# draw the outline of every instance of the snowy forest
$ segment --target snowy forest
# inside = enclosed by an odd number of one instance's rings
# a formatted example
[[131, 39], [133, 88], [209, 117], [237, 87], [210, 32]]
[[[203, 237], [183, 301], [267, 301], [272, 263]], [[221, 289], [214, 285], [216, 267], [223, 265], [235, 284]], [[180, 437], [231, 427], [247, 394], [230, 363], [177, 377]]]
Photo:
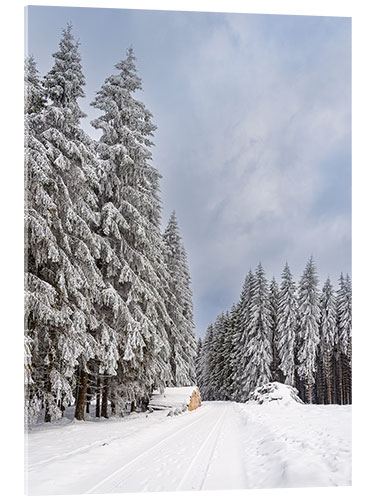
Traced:
[[203, 341], [199, 338], [197, 352], [197, 381], [205, 400], [233, 400], [239, 402], [248, 402], [250, 393], [258, 387], [271, 381], [280, 382], [297, 388], [300, 397], [307, 403], [328, 404], [351, 404], [351, 323], [351, 278], [341, 274], [336, 292], [329, 278], [325, 281], [322, 291], [318, 290], [318, 275], [314, 261], [311, 256], [297, 287], [288, 264], [284, 268], [279, 285], [274, 278], [268, 283], [262, 264], [258, 264], [255, 274], [250, 270], [245, 279], [239, 301], [230, 310], [219, 315], [214, 323], [209, 326]]
[[320, 291], [315, 262], [311, 257], [297, 285], [287, 263], [278, 284], [274, 278], [269, 282], [261, 264], [246, 276], [239, 301], [209, 325], [205, 337], [196, 341], [194, 330], [193, 301], [188, 260], [175, 211], [171, 214], [166, 229], [162, 230], [162, 200], [160, 194], [160, 173], [152, 164], [152, 138], [156, 127], [151, 113], [138, 98], [143, 84], [137, 73], [133, 49], [129, 48], [124, 59], [115, 66], [116, 72], [106, 78], [91, 104], [100, 114], [90, 124], [102, 134], [98, 140], [92, 139], [80, 125], [85, 116], [78, 102], [84, 95], [85, 82], [78, 43], [73, 36], [72, 25], [63, 30], [58, 50], [53, 55], [53, 66], [45, 76], [40, 76], [35, 59], [31, 56], [25, 60], [25, 376], [25, 417], [28, 424], [35, 423], [42, 414], [46, 423], [62, 417], [66, 408], [74, 404], [76, 420], [84, 420], [91, 401], [96, 401], [96, 417], [124, 416], [127, 411], [146, 410], [153, 390], [197, 384], [204, 400], [228, 400], [246, 402], [256, 387], [273, 380], [295, 387], [304, 402], [320, 404], [351, 404], [351, 279], [342, 274], [336, 291], [329, 278]]
[[91, 139], [81, 128], [80, 121], [85, 115], [77, 102], [84, 94], [85, 78], [82, 69], [79, 44], [73, 37], [72, 26], [68, 25], [63, 31], [58, 50], [53, 56], [54, 63], [49, 72], [41, 79], [34, 57], [27, 57], [25, 64], [25, 222], [26, 226], [25, 265], [25, 414], [27, 423], [34, 423], [43, 410], [45, 423], [61, 417], [68, 406], [75, 405], [75, 419], [84, 420], [89, 402], [96, 398], [96, 416], [123, 415], [128, 409], [145, 408], [153, 389], [168, 386], [191, 385], [195, 380], [195, 361], [196, 343], [194, 332], [192, 297], [187, 257], [179, 231], [176, 214], [172, 213], [164, 234], [161, 228], [160, 174], [151, 164], [152, 135], [155, 130], [151, 113], [135, 96], [142, 88], [142, 81], [137, 74], [133, 50], [128, 48], [125, 58], [117, 64], [115, 74], [108, 76], [91, 104], [101, 114], [90, 124], [102, 134], [98, 142]]

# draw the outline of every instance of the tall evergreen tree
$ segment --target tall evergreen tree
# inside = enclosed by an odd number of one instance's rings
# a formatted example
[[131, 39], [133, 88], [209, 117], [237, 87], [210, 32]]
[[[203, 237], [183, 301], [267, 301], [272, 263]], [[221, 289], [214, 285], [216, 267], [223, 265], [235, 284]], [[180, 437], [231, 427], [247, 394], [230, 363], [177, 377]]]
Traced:
[[233, 399], [232, 391], [233, 379], [233, 371], [232, 354], [234, 346], [234, 336], [236, 332], [236, 305], [233, 303], [231, 310], [225, 314], [224, 325], [223, 352], [223, 369], [222, 378], [223, 382], [222, 387], [222, 396], [224, 400], [229, 400]]
[[340, 398], [340, 404], [346, 404], [351, 403], [351, 355], [352, 343], [351, 339], [352, 333], [352, 310], [351, 287], [351, 281], [348, 275], [344, 278], [342, 273], [339, 280], [339, 288], [337, 292], [337, 308], [338, 350], [337, 357], [338, 355]]
[[214, 335], [214, 329], [212, 323], [207, 328], [203, 342], [202, 370], [202, 385], [200, 390], [202, 399], [208, 401], [214, 399], [214, 396], [211, 383], [211, 375], [214, 364], [214, 355], [213, 351]]
[[248, 394], [258, 386], [266, 383], [271, 380], [271, 374], [272, 352], [270, 339], [271, 337], [271, 314], [268, 300], [269, 296], [269, 292], [268, 285], [261, 262], [257, 268], [255, 275], [254, 288], [250, 310], [249, 318], [249, 322], [247, 326], [247, 339], [246, 350], [248, 357], [248, 362], [245, 367], [245, 392]]
[[301, 379], [305, 382], [308, 402], [313, 404], [313, 386], [315, 379], [317, 349], [319, 342], [319, 326], [320, 314], [317, 271], [312, 256], [306, 266], [300, 281], [298, 293], [298, 305], [299, 313], [298, 328], [299, 346], [297, 355], [298, 361], [298, 372]]
[[278, 344], [278, 334], [277, 327], [279, 311], [279, 287], [276, 281], [275, 277], [273, 277], [270, 284], [269, 289], [269, 297], [270, 319], [270, 333], [271, 331], [270, 339], [272, 352], [271, 375], [271, 381], [280, 381], [281, 375], [278, 368], [279, 367]]
[[97, 149], [105, 167], [104, 190], [101, 195], [101, 229], [117, 258], [108, 262], [102, 258], [101, 267], [108, 286], [108, 302], [114, 301], [119, 307], [113, 326], [119, 333], [119, 346], [120, 357], [115, 390], [112, 397], [120, 402], [125, 399], [137, 400], [148, 397], [154, 386], [163, 387], [170, 378], [168, 334], [165, 327], [170, 321], [166, 308], [167, 275], [163, 255], [163, 242], [161, 232], [161, 203], [159, 197], [159, 172], [150, 164], [152, 157], [150, 149], [152, 143], [151, 138], [156, 127], [152, 122], [152, 116], [143, 103], [134, 98], [134, 93], [142, 90], [142, 83], [136, 71], [134, 52], [131, 48], [127, 51], [125, 59], [116, 64], [117, 73], [108, 77], [97, 94], [92, 105], [103, 113], [91, 123], [97, 129], [103, 130]]
[[44, 401], [44, 374], [41, 369], [43, 364], [41, 351], [40, 330], [48, 322], [57, 326], [60, 320], [56, 312], [56, 295], [52, 287], [44, 280], [39, 279], [33, 271], [33, 260], [39, 257], [41, 262], [46, 261], [49, 255], [58, 255], [59, 250], [51, 235], [48, 222], [49, 209], [53, 208], [53, 203], [48, 193], [48, 180], [51, 176], [51, 167], [46, 150], [39, 139], [39, 134], [43, 130], [42, 125], [41, 113], [45, 105], [44, 93], [35, 61], [32, 56], [25, 60], [24, 87], [25, 139], [25, 239], [25, 332], [24, 336], [25, 374], [25, 424], [33, 423], [39, 414], [40, 408]]
[[213, 326], [213, 334], [210, 346], [211, 354], [211, 367], [209, 375], [209, 382], [212, 399], [219, 400], [224, 400], [224, 395], [223, 391], [224, 383], [224, 369], [225, 365], [224, 346], [226, 331], [226, 321], [225, 314], [221, 313], [217, 317]]
[[327, 403], [332, 405], [332, 375], [331, 370], [336, 328], [336, 301], [333, 288], [329, 278], [326, 279], [320, 298], [320, 302], [321, 318], [320, 322], [321, 340], [321, 344], [320, 342], [323, 365], [323, 376], [325, 383], [325, 389], [327, 397]]
[[282, 281], [280, 286], [279, 303], [279, 311], [277, 325], [277, 349], [280, 361], [280, 369], [284, 376], [284, 383], [295, 386], [295, 357], [297, 321], [297, 308], [296, 287], [288, 264], [286, 262], [282, 275]]
[[203, 343], [201, 338], [199, 338], [197, 342], [197, 351], [195, 361], [196, 383], [199, 389], [201, 389], [203, 382]]
[[[95, 261], [100, 251], [100, 241], [93, 230], [97, 221], [97, 195], [98, 189], [97, 164], [91, 141], [80, 128], [80, 120], [84, 115], [76, 101], [83, 96], [84, 79], [77, 45], [72, 34], [72, 28], [69, 24], [63, 31], [58, 53], [53, 54], [54, 65], [43, 81], [48, 101], [44, 109], [39, 128], [37, 150], [28, 155], [28, 219], [27, 223], [28, 249], [28, 290], [31, 300], [28, 320], [30, 329], [38, 333], [38, 348], [35, 352], [41, 364], [38, 370], [43, 378], [41, 384], [47, 421], [59, 415], [62, 397], [68, 403], [73, 401], [74, 376], [78, 366], [84, 374], [88, 363], [96, 354], [95, 332], [99, 325], [96, 310], [103, 282]], [[38, 313], [43, 303], [48, 305], [53, 316], [43, 317]]]
[[168, 293], [167, 311], [172, 321], [167, 327], [171, 353], [170, 359], [172, 379], [171, 381], [173, 385], [189, 385], [193, 383], [195, 379], [195, 372], [194, 359], [196, 355], [196, 342], [194, 332], [192, 292], [190, 286], [191, 281], [188, 266], [186, 252], [183, 245], [179, 230], [176, 214], [177, 213], [173, 212], [168, 223], [163, 236], [165, 245], [164, 256], [166, 265], [169, 275], [167, 295]]
[[99, 204], [98, 206], [100, 164], [96, 157], [93, 141], [84, 133], [79, 122], [85, 115], [79, 106], [78, 99], [84, 96], [83, 88], [85, 84], [78, 44], [74, 39], [71, 24], [64, 28], [58, 51], [53, 55], [54, 63], [44, 80], [48, 101], [45, 114], [46, 129], [42, 136], [53, 164], [58, 192], [57, 205], [58, 223], [55, 227], [63, 252], [63, 258], [56, 276], [62, 297], [72, 309], [72, 324], [61, 350], [64, 360], [69, 366], [67, 373], [71, 376], [76, 369], [79, 376], [76, 411], [76, 418], [83, 419], [89, 365], [98, 355], [97, 333], [101, 323], [99, 311], [102, 305], [104, 284], [101, 273], [97, 265], [102, 249], [103, 241], [97, 233]]
[[234, 399], [239, 402], [245, 401], [248, 396], [248, 392], [246, 388], [246, 367], [249, 361], [248, 353], [246, 349], [248, 338], [248, 326], [250, 310], [254, 287], [254, 276], [251, 269], [246, 277], [243, 285], [239, 302], [232, 312], [232, 320], [235, 325], [235, 332], [233, 336], [233, 348], [231, 357], [232, 369], [232, 375], [233, 379], [231, 392]]

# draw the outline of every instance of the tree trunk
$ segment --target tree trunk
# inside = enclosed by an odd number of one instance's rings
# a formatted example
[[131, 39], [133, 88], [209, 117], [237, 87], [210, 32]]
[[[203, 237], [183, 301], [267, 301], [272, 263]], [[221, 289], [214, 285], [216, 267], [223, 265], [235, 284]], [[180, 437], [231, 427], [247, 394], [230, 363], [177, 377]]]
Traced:
[[64, 415], [65, 407], [64, 408], [63, 396], [58, 402], [58, 406], [61, 412], [62, 416]]
[[97, 382], [96, 399], [96, 417], [99, 418], [100, 416], [100, 408], [101, 390], [101, 380], [99, 375], [97, 378]]
[[349, 357], [345, 356], [343, 361], [344, 369], [344, 385], [345, 389], [344, 394], [344, 401], [346, 405], [352, 404], [351, 403], [351, 391], [350, 370], [350, 364]]
[[79, 387], [78, 396], [76, 404], [75, 417], [78, 420], [84, 420], [84, 415], [86, 396], [88, 376], [88, 373], [81, 369], [81, 373]]
[[80, 386], [81, 373], [81, 369], [79, 368], [78, 367], [77, 374], [77, 381], [75, 397], [75, 401], [78, 401]]
[[105, 418], [109, 418], [108, 415], [108, 379], [105, 381], [103, 381], [102, 397], [102, 401], [101, 416]]
[[111, 406], [111, 415], [115, 415], [116, 413], [115, 399], [113, 393], [112, 389], [111, 391], [111, 402], [110, 400]]
[[[50, 411], [50, 406], [47, 399], [45, 406], [45, 411], [44, 422], [49, 423], [51, 422], [52, 418]], [[51, 394], [51, 388], [52, 390], [50, 379], [48, 378], [47, 386], [46, 387], [47, 393]], [[49, 375], [48, 376], [49, 378]]]
[[343, 405], [343, 382], [342, 363], [342, 355], [340, 351], [338, 354], [338, 367], [339, 383], [340, 405]]
[[90, 414], [90, 407], [91, 393], [91, 389], [90, 385], [87, 386], [86, 401], [86, 413]]
[[332, 404], [337, 405], [338, 403], [338, 398], [337, 383], [338, 379], [337, 372], [337, 360], [336, 351], [334, 351], [331, 358], [331, 362], [332, 380]]
[[148, 397], [144, 397], [143, 399], [142, 397], [141, 404], [141, 411], [143, 412], [147, 411], [147, 410], [149, 403], [149, 399]]
[[131, 404], [131, 410], [129, 411], [134, 412], [136, 411], [136, 405], [135, 401], [132, 401]]
[[310, 372], [308, 372], [308, 379], [307, 383], [308, 395], [308, 400], [309, 404], [312, 404], [312, 392], [311, 381]]
[[324, 364], [323, 359], [319, 353], [319, 356], [317, 362], [316, 380], [315, 389], [315, 401], [319, 404], [324, 404], [325, 402], [325, 387]]
[[45, 413], [44, 422], [49, 423], [50, 423], [52, 419], [51, 415], [49, 411], [49, 406], [50, 405], [46, 404]]
[[350, 341], [348, 357], [348, 404], [352, 404], [352, 350], [351, 341]]
[[330, 371], [330, 358], [328, 350], [326, 350], [326, 366], [327, 374], [326, 372], [327, 382], [327, 400], [328, 404], [332, 404], [331, 387], [331, 383], [330, 376], [331, 378]]

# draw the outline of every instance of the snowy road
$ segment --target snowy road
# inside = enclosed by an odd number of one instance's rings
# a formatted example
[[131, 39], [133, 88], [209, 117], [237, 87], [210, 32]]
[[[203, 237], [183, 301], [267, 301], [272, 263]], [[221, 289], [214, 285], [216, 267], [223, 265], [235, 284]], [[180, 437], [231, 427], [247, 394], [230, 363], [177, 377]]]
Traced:
[[[139, 491], [196, 490], [218, 488], [237, 488], [246, 486], [243, 482], [240, 442], [236, 433], [235, 416], [232, 406], [227, 403], [213, 403], [188, 416], [193, 421], [187, 424], [185, 419], [181, 417], [178, 430], [168, 434], [155, 445], [147, 448], [133, 459], [124, 463], [121, 467], [102, 479], [86, 492], [93, 493]], [[223, 470], [223, 456], [226, 462], [238, 464], [238, 468], [233, 466], [228, 474], [227, 467]], [[228, 439], [230, 443], [229, 449], [227, 445]]]
[[147, 417], [143, 414], [125, 419], [78, 422], [35, 429], [28, 434], [28, 494], [104, 493], [115, 492], [227, 489], [275, 487], [349, 485], [351, 478], [351, 408], [297, 405], [292, 408], [237, 404], [229, 402], [210, 402], [195, 411], [168, 418], [164, 412], [155, 412]]

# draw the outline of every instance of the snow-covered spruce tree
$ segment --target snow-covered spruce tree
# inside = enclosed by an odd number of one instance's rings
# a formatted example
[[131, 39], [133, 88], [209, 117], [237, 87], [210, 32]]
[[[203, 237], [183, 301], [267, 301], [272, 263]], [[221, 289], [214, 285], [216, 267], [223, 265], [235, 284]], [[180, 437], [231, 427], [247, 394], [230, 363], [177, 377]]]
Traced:
[[[39, 362], [38, 373], [42, 379], [37, 383], [43, 395], [46, 421], [60, 415], [62, 407], [73, 402], [73, 390], [75, 383], [75, 372], [80, 368], [83, 383], [77, 393], [78, 399], [84, 400], [84, 395], [78, 396], [85, 384], [87, 363], [96, 356], [96, 331], [99, 324], [96, 311], [103, 282], [96, 263], [101, 243], [94, 230], [97, 218], [98, 169], [92, 142], [81, 130], [79, 122], [83, 114], [76, 100], [82, 96], [84, 81], [77, 44], [73, 39], [72, 28], [69, 24], [63, 32], [59, 51], [54, 54], [54, 65], [43, 81], [48, 102], [39, 114], [37, 133], [34, 137], [34, 148], [28, 147], [27, 158], [27, 258], [28, 324], [38, 337], [37, 348], [33, 351]], [[83, 404], [76, 407], [76, 418], [83, 418]], [[51, 309], [52, 317], [44, 316], [47, 303]]]
[[345, 371], [345, 385], [346, 403], [351, 405], [352, 401], [352, 282], [349, 274], [346, 274], [345, 283], [346, 281], [346, 293], [347, 291], [346, 300], [346, 320], [343, 325], [341, 332], [343, 332], [345, 324], [346, 334], [345, 333], [346, 340], [346, 355], [345, 362], [346, 360]]
[[233, 337], [233, 347], [231, 356], [232, 372], [232, 385], [231, 389], [232, 397], [235, 401], [243, 402], [248, 398], [248, 393], [245, 388], [246, 384], [246, 373], [245, 368], [248, 364], [249, 360], [248, 354], [246, 348], [248, 337], [248, 326], [250, 310], [253, 294], [255, 277], [250, 269], [245, 279], [242, 289], [239, 302], [232, 312], [232, 321], [235, 325], [235, 331]]
[[197, 342], [197, 351], [195, 361], [196, 383], [199, 389], [201, 389], [203, 381], [203, 343], [201, 338], [199, 338]]
[[248, 325], [247, 326], [247, 334], [245, 350], [247, 354], [248, 361], [244, 368], [245, 378], [244, 392], [248, 394], [258, 386], [266, 383], [271, 380], [271, 374], [272, 352], [270, 339], [271, 337], [271, 314], [269, 304], [269, 290], [268, 285], [261, 262], [257, 268], [255, 275]]
[[[51, 175], [51, 166], [45, 148], [39, 140], [39, 134], [42, 129], [42, 120], [41, 116], [45, 101], [44, 94], [35, 61], [31, 56], [25, 60], [24, 87], [25, 141], [25, 257], [25, 332], [24, 336], [25, 386], [24, 394], [25, 398], [25, 425], [34, 423], [37, 418], [45, 396], [43, 388], [46, 384], [45, 375], [41, 369], [43, 362], [38, 354], [41, 346], [40, 329], [48, 322], [56, 326], [60, 322], [56, 309], [56, 296], [52, 288], [43, 280], [38, 279], [35, 274], [34, 253], [39, 252], [41, 260], [47, 260], [49, 252], [59, 254], [56, 245], [50, 238], [51, 234], [48, 230], [48, 211], [43, 209], [44, 204], [47, 208], [52, 208], [53, 204], [47, 192], [48, 180]], [[46, 291], [50, 291], [50, 300], [45, 300], [48, 295]], [[35, 236], [30, 243], [30, 233]], [[29, 247], [34, 243], [34, 249]]]
[[301, 380], [305, 383], [308, 403], [313, 403], [313, 386], [315, 379], [317, 349], [320, 340], [319, 335], [320, 307], [319, 303], [318, 278], [315, 264], [311, 256], [306, 266], [299, 284], [298, 295], [298, 350], [297, 354], [298, 364], [297, 370]]
[[202, 370], [202, 382], [200, 390], [201, 394], [203, 400], [213, 400], [214, 396], [211, 384], [211, 374], [214, 364], [214, 354], [213, 350], [214, 332], [213, 326], [211, 323], [207, 328], [203, 342]]
[[225, 349], [225, 344], [227, 324], [227, 320], [225, 312], [218, 315], [213, 326], [213, 336], [211, 344], [211, 358], [210, 383], [210, 387], [212, 392], [211, 397], [215, 400], [225, 400], [225, 370], [226, 366]]
[[230, 327], [232, 331], [232, 338], [231, 340], [232, 346], [229, 359], [231, 374], [231, 384], [229, 388], [230, 395], [230, 399], [235, 401], [239, 401], [242, 393], [241, 380], [241, 375], [239, 368], [240, 356], [242, 356], [241, 343], [241, 332], [239, 326], [239, 303], [233, 305], [230, 312]]
[[135, 402], [147, 399], [154, 387], [163, 388], [166, 382], [171, 379], [169, 364], [169, 342], [165, 326], [171, 321], [166, 310], [167, 298], [165, 294], [168, 284], [163, 255], [163, 242], [161, 232], [161, 203], [159, 197], [159, 172], [149, 164], [152, 158], [150, 149], [152, 145], [151, 138], [156, 127], [151, 120], [152, 116], [143, 103], [134, 98], [134, 93], [142, 90], [141, 80], [136, 72], [134, 51], [129, 48], [125, 58], [115, 66], [118, 72], [108, 77], [96, 95], [92, 105], [103, 113], [91, 123], [97, 129], [103, 130], [97, 149], [105, 168], [105, 177], [102, 182], [104, 187], [100, 200], [101, 210], [101, 229], [108, 243], [108, 250], [116, 255], [116, 260], [101, 258], [101, 269], [107, 283], [106, 302], [116, 304], [117, 312], [111, 326], [119, 335], [118, 347], [120, 356], [116, 379], [112, 381], [111, 396], [118, 406], [126, 399]]
[[281, 374], [279, 369], [279, 365], [278, 348], [277, 350], [278, 343], [277, 339], [278, 335], [277, 326], [278, 321], [279, 295], [279, 287], [276, 281], [275, 277], [273, 277], [270, 283], [269, 290], [269, 297], [270, 319], [270, 339], [272, 351], [271, 376], [271, 381], [277, 381], [281, 382]]
[[341, 273], [339, 281], [339, 288], [337, 292], [337, 348], [339, 387], [339, 400], [340, 404], [351, 404], [351, 372], [352, 316], [351, 281], [347, 274], [345, 278]]
[[323, 377], [325, 384], [325, 388], [326, 398], [321, 402], [329, 404], [332, 404], [332, 376], [331, 369], [334, 346], [336, 327], [336, 300], [333, 288], [330, 280], [328, 277], [322, 289], [320, 297], [320, 308], [321, 312], [320, 327], [320, 335], [321, 339], [320, 344], [320, 348], [323, 365]]
[[[63, 404], [73, 403], [72, 381], [76, 356], [83, 347], [77, 331], [81, 322], [82, 287], [78, 280], [84, 277], [74, 264], [76, 257], [72, 257], [73, 244], [71, 237], [72, 231], [65, 226], [67, 212], [74, 213], [70, 196], [63, 177], [71, 175], [67, 164], [65, 173], [60, 161], [62, 155], [56, 153], [48, 137], [51, 128], [50, 113], [54, 111], [52, 102], [46, 106], [45, 91], [41, 86], [34, 61], [29, 59], [26, 64], [25, 101], [26, 118], [25, 123], [25, 166], [26, 180], [25, 184], [26, 262], [26, 277], [25, 332], [31, 358], [32, 376], [29, 380], [33, 382], [29, 391], [30, 401], [33, 407], [43, 405], [45, 409], [45, 420], [49, 421], [53, 418], [60, 416]], [[65, 124], [62, 116], [60, 127]], [[62, 136], [59, 143], [65, 144]], [[37, 412], [33, 410], [34, 418]]]
[[232, 353], [233, 349], [233, 341], [236, 330], [235, 316], [236, 306], [234, 303], [231, 310], [225, 313], [225, 317], [223, 347], [223, 370], [222, 377], [223, 381], [222, 388], [222, 400], [231, 400], [233, 397], [232, 393], [233, 375]]
[[[76, 419], [83, 419], [88, 375], [89, 371], [96, 369], [98, 362], [108, 364], [108, 359], [101, 360], [100, 355], [109, 353], [100, 344], [104, 329], [111, 338], [110, 342], [116, 343], [115, 331], [107, 327], [102, 311], [106, 298], [104, 294], [106, 287], [97, 264], [103, 254], [105, 245], [103, 237], [98, 234], [98, 220], [101, 171], [101, 165], [97, 158], [93, 142], [83, 131], [80, 126], [80, 120], [85, 116], [78, 103], [78, 99], [84, 96], [83, 88], [85, 81], [82, 70], [81, 59], [78, 49], [80, 45], [73, 39], [72, 26], [68, 25], [63, 34], [59, 47], [59, 51], [53, 54], [54, 62], [52, 69], [46, 75], [44, 81], [48, 99], [45, 115], [46, 129], [41, 136], [53, 164], [57, 190], [57, 215], [54, 228], [64, 255], [56, 275], [61, 296], [71, 309], [71, 328], [65, 331], [66, 340], [59, 339], [66, 374], [71, 377], [75, 371], [78, 378], [78, 386], [75, 394], [76, 402]], [[108, 350], [115, 356], [109, 364], [116, 366], [118, 356], [116, 346]]]
[[280, 362], [280, 369], [284, 376], [283, 383], [290, 385], [295, 386], [295, 356], [297, 321], [297, 309], [296, 286], [288, 264], [286, 262], [282, 275], [282, 279], [280, 287], [278, 311], [277, 332], [277, 349]]
[[164, 257], [167, 270], [169, 274], [167, 294], [168, 295], [167, 310], [172, 322], [166, 326], [170, 345], [171, 384], [177, 386], [191, 385], [195, 380], [195, 368], [196, 342], [194, 333], [193, 310], [192, 294], [190, 284], [191, 282], [186, 253], [181, 238], [175, 211], [173, 211], [165, 230], [163, 237], [164, 241]]

